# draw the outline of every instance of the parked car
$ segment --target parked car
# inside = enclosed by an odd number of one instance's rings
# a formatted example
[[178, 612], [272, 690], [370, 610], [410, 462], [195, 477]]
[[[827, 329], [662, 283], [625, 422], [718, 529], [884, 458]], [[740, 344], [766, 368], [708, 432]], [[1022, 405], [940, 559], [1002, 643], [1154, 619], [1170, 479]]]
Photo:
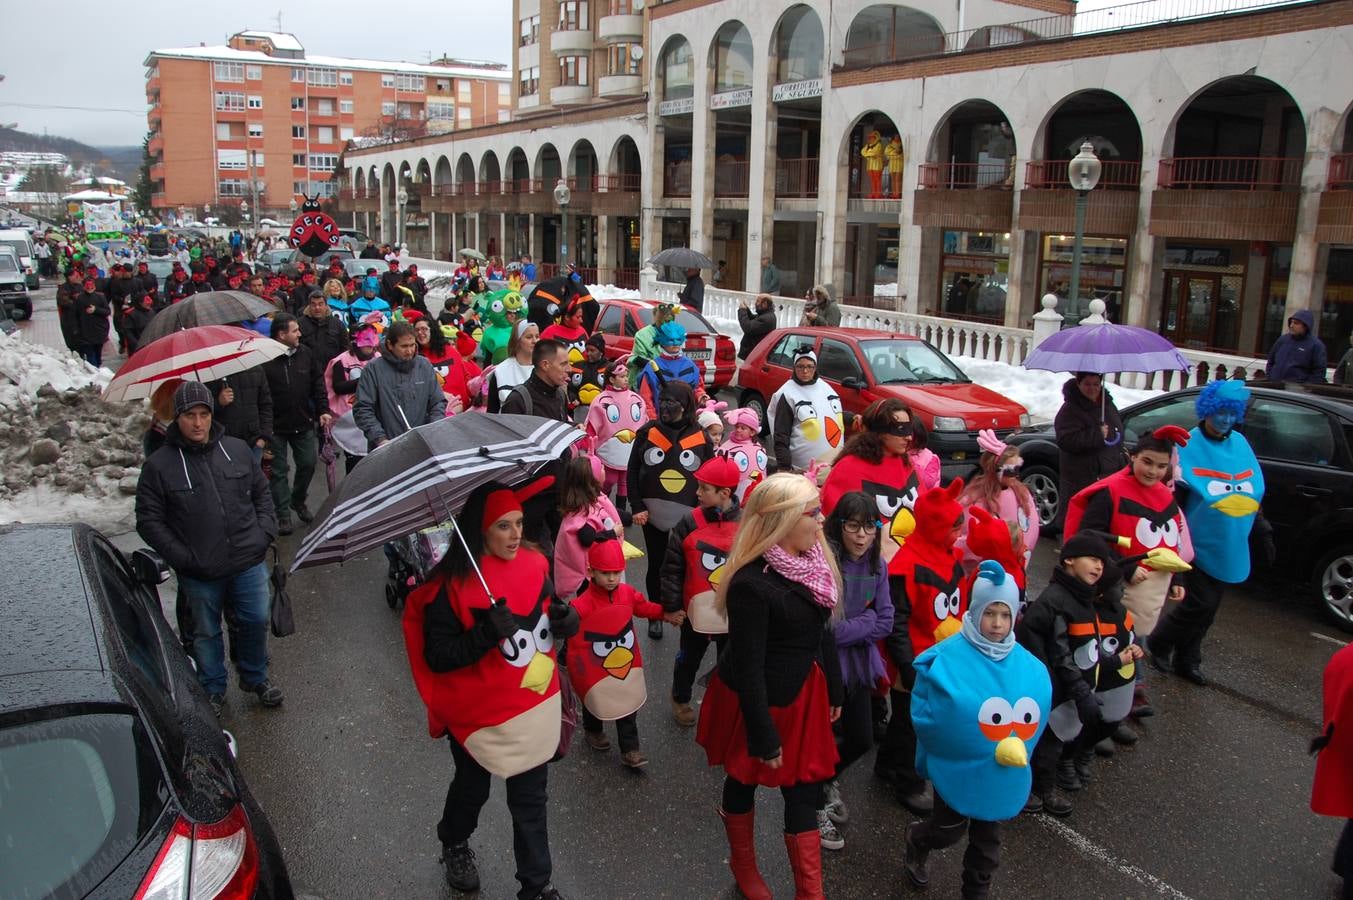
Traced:
[[7, 247], [13, 249], [17, 257], [28, 288], [33, 291], [39, 287], [39, 274], [35, 265], [35, 258], [32, 237], [29, 231], [22, 227], [10, 227], [0, 231], [0, 247]]
[[[1260, 382], [1250, 384], [1251, 401], [1238, 431], [1245, 434], [1261, 464], [1265, 482], [1262, 512], [1273, 526], [1278, 555], [1275, 567], [1286, 579], [1312, 583], [1318, 592], [1323, 610], [1334, 624], [1353, 632], [1353, 387]], [[1014, 435], [1009, 442], [1019, 446], [1024, 460], [1022, 479], [1037, 499], [1041, 521], [1047, 526], [1065, 499], [1058, 496], [1058, 452], [1051, 426]], [[1132, 446], [1140, 435], [1169, 423], [1190, 429], [1198, 423], [1194, 405], [1200, 386], [1152, 398], [1123, 409], [1124, 445]]]
[[321, 268], [329, 266], [329, 260], [336, 257], [344, 261], [356, 258], [356, 254], [349, 248], [341, 246], [324, 251], [317, 257], [310, 257], [303, 254], [298, 250], [288, 250], [289, 255], [282, 264], [294, 264], [300, 261], [309, 262], [312, 266]]
[[739, 368], [739, 404], [755, 410], [768, 427], [767, 402], [791, 376], [794, 354], [805, 346], [816, 351], [819, 375], [836, 389], [847, 417], [859, 415], [874, 401], [891, 397], [905, 401], [928, 431], [928, 447], [939, 456], [944, 479], [968, 472], [978, 455], [977, 432], [989, 428], [1002, 438], [1029, 424], [1029, 416], [1024, 406], [973, 382], [941, 351], [918, 337], [890, 332], [850, 328], [796, 328], [779, 328], [761, 341]]
[[6, 315], [28, 320], [32, 315], [32, 300], [19, 258], [12, 248], [0, 245], [0, 301], [3, 305]]
[[290, 248], [285, 248], [266, 251], [256, 258], [256, 266], [270, 272], [277, 272], [285, 265], [289, 263], [295, 251]]
[[[703, 374], [707, 392], [712, 393], [729, 385], [736, 370], [735, 345], [730, 338], [719, 333], [718, 329], [701, 315], [684, 307], [678, 314], [677, 321], [687, 332], [685, 355], [697, 364]], [[605, 300], [600, 303], [595, 331], [603, 335], [606, 345], [606, 358], [615, 359], [632, 353], [634, 335], [642, 328], [652, 323], [657, 301], [645, 300]]]
[[172, 274], [175, 261], [175, 257], [169, 256], [149, 256], [146, 260], [148, 272], [156, 277], [158, 290], [163, 296], [167, 280]]
[[5, 837], [4, 896], [22, 897], [186, 897], [193, 896], [269, 898], [293, 896], [277, 839], [237, 768], [230, 743], [213, 714], [187, 657], [163, 616], [154, 586], [168, 578], [168, 569], [151, 551], [139, 550], [128, 561], [103, 535], [85, 525], [21, 525], [0, 527], [0, 555], [29, 562], [5, 580], [0, 611], [0, 830]]

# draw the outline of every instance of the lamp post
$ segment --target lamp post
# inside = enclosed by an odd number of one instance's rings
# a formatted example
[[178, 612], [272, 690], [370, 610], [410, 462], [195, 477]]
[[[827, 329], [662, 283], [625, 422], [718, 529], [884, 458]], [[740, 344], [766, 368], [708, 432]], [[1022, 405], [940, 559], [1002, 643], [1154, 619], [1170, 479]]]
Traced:
[[553, 196], [556, 203], [561, 209], [562, 234], [561, 243], [561, 268], [566, 268], [568, 264], [568, 225], [567, 210], [571, 197], [571, 192], [564, 179], [559, 178], [553, 190]]
[[250, 206], [247, 200], [242, 200], [240, 204], [240, 210], [243, 221], [243, 225], [247, 227], [251, 227], [251, 221], [249, 217], [250, 211]]
[[395, 249], [398, 253], [398, 248], [402, 245], [404, 237], [404, 224], [405, 210], [409, 197], [406, 187], [401, 186], [398, 191], [396, 196], [397, 212], [397, 220]]
[[1093, 146], [1088, 140], [1082, 143], [1080, 151], [1069, 163], [1069, 180], [1072, 187], [1077, 193], [1075, 209], [1075, 227], [1069, 303], [1074, 309], [1079, 310], [1080, 271], [1086, 215], [1089, 194], [1097, 185], [1101, 176], [1102, 164], [1095, 154]]

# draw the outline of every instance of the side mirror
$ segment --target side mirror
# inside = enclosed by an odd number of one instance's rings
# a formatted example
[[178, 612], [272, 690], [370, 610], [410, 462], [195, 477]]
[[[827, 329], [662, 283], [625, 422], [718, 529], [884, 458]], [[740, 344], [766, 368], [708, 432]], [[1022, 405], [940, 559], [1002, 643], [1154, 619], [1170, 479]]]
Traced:
[[169, 568], [159, 555], [148, 549], [142, 548], [133, 552], [130, 561], [135, 577], [144, 584], [148, 586], [156, 586], [167, 581], [171, 573]]
[[861, 379], [854, 376], [848, 376], [842, 380], [842, 386], [848, 388], [859, 391], [863, 389], [868, 385]]

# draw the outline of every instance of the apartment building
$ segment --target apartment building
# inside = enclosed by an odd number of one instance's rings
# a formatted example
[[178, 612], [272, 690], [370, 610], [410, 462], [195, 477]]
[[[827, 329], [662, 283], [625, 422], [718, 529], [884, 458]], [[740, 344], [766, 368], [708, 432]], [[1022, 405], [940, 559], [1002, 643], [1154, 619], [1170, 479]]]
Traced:
[[518, 28], [516, 56], [513, 61], [513, 106], [518, 117], [590, 104], [599, 101], [638, 97], [644, 92], [646, 16], [644, 0], [513, 0], [513, 19]]
[[301, 194], [335, 196], [337, 185], [334, 175], [347, 142], [370, 143], [444, 133], [504, 121], [511, 115], [511, 75], [506, 65], [443, 59], [428, 64], [308, 55], [299, 40], [291, 34], [243, 30], [222, 45], [152, 50], [145, 59], [154, 209], [200, 211], [244, 204], [255, 216], [282, 215]]

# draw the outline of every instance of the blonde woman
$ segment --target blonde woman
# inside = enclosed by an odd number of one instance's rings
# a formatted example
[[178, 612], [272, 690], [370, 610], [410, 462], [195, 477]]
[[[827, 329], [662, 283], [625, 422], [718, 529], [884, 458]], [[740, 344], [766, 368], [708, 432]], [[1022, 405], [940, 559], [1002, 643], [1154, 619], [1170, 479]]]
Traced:
[[730, 846], [730, 868], [742, 895], [753, 900], [768, 900], [771, 896], [757, 868], [754, 849], [754, 801], [756, 786], [779, 787], [785, 801], [784, 835], [799, 898], [822, 897], [820, 837], [817, 816], [824, 782], [833, 777], [838, 755], [831, 730], [844, 696], [831, 622], [840, 617], [840, 576], [832, 553], [826, 548], [818, 489], [804, 476], [781, 472], [751, 490], [716, 594], [716, 605], [728, 614], [728, 640], [702, 707], [696, 740], [705, 748], [709, 765], [723, 765], [726, 774], [720, 811]]

